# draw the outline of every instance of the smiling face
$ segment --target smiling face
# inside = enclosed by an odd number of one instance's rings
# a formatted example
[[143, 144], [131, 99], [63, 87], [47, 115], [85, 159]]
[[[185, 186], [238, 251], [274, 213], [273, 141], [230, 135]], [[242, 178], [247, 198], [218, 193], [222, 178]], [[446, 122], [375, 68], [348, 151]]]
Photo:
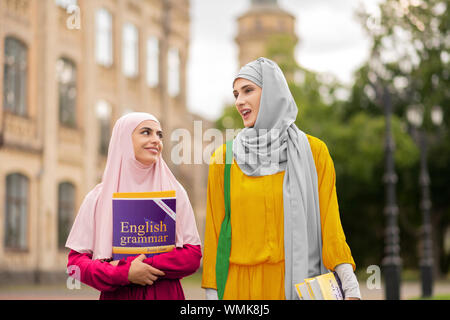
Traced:
[[244, 127], [253, 127], [256, 121], [260, 107], [260, 103], [262, 88], [257, 85], [251, 81], [243, 78], [238, 78], [234, 83], [233, 89], [233, 93], [236, 99], [235, 103], [236, 107], [242, 118], [244, 123]]
[[161, 153], [163, 148], [162, 137], [162, 130], [159, 123], [152, 120], [145, 120], [138, 125], [135, 129], [132, 134], [132, 138], [135, 156], [136, 160], [137, 160], [144, 165], [149, 166], [156, 162], [159, 157]]

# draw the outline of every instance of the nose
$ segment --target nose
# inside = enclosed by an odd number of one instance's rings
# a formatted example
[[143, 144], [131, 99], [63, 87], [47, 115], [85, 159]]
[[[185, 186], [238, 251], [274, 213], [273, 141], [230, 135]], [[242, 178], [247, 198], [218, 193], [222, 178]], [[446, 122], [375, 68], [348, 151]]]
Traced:
[[160, 139], [157, 133], [155, 132], [153, 132], [149, 137], [150, 143], [155, 144], [155, 145], [159, 143]]
[[237, 107], [241, 107], [245, 105], [245, 101], [242, 95], [240, 94], [239, 94], [236, 99], [235, 103]]

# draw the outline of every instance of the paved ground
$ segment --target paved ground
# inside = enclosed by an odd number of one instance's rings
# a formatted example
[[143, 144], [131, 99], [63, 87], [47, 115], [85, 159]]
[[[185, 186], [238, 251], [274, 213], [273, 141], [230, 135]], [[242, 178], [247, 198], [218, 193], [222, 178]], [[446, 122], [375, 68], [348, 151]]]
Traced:
[[[68, 289], [65, 283], [44, 286], [44, 285], [37, 286], [33, 285], [7, 286], [0, 286], [0, 300], [28, 300], [30, 299], [43, 300], [90, 299], [98, 300], [99, 292], [82, 284], [80, 289]], [[183, 286], [187, 300], [200, 300], [205, 299], [204, 290], [200, 288], [199, 276], [196, 276], [182, 280]], [[401, 289], [401, 299], [408, 299], [420, 297], [421, 293], [420, 282], [403, 282]], [[368, 300], [377, 300], [384, 299], [384, 288], [368, 290], [366, 283], [361, 282], [360, 286], [362, 298]], [[435, 283], [434, 290], [435, 295], [450, 294], [450, 281]]]

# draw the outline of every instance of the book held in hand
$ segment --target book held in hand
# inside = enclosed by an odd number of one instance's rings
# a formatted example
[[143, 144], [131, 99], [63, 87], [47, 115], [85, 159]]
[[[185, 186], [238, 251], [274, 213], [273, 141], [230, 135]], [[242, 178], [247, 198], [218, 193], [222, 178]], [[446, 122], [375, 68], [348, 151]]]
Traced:
[[339, 278], [335, 272], [331, 272], [311, 278], [305, 279], [305, 281], [301, 283], [295, 285], [300, 300], [343, 300], [344, 298], [343, 290], [342, 290]]
[[125, 193], [114, 193], [112, 201], [113, 223], [113, 260], [118, 260], [132, 256], [144, 254], [148, 257], [158, 254], [171, 251], [175, 246], [176, 208], [176, 191], [153, 192]]

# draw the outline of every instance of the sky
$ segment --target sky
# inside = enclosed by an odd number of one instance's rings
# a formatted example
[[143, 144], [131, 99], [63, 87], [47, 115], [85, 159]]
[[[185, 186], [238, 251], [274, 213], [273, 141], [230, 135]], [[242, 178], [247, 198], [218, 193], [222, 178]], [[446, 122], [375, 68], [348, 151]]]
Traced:
[[[214, 120], [220, 116], [225, 105], [233, 103], [232, 86], [233, 79], [238, 70], [238, 48], [234, 40], [237, 33], [237, 18], [248, 10], [251, 0], [191, 0], [191, 33], [187, 83], [187, 102], [189, 110], [210, 120]], [[296, 59], [299, 64], [313, 71], [333, 74], [344, 83], [349, 84], [352, 80], [352, 73], [367, 59], [370, 43], [361, 26], [354, 16], [354, 10], [361, 6], [361, 0], [278, 0], [280, 6], [296, 17], [296, 33], [299, 39], [295, 54]], [[380, 0], [364, 0], [364, 6], [372, 12]]]

